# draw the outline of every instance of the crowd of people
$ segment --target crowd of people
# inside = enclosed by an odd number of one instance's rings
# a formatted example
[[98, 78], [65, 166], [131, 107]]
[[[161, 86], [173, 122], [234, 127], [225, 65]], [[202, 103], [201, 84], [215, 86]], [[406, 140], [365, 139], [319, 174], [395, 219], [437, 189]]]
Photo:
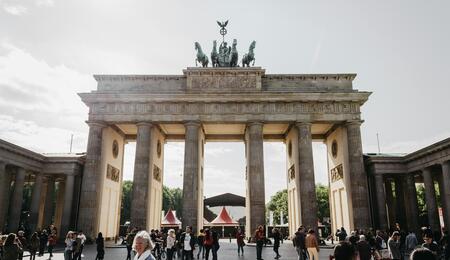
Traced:
[[[346, 260], [357, 259], [364, 260], [377, 259], [414, 260], [419, 259], [428, 260], [426, 259], [435, 260], [441, 259], [450, 260], [450, 238], [447, 230], [442, 230], [442, 232], [433, 232], [430, 228], [424, 227], [418, 232], [411, 231], [407, 232], [400, 228], [400, 224], [396, 224], [390, 231], [372, 230], [365, 232], [361, 230], [354, 230], [349, 235], [343, 227], [336, 232], [336, 236], [339, 241], [334, 250], [332, 257], [337, 260]], [[299, 259], [305, 259], [304, 247], [302, 230], [300, 228], [295, 237], [295, 242], [299, 255]]]
[[44, 256], [45, 249], [47, 249], [49, 256], [50, 260], [53, 256], [53, 249], [57, 242], [57, 230], [54, 225], [50, 225], [47, 229], [39, 230], [30, 234], [26, 234], [23, 230], [18, 231], [17, 234], [13, 233], [8, 234], [4, 235], [0, 234], [0, 260], [22, 260], [24, 257], [24, 251], [28, 251], [29, 253], [30, 260], [34, 260], [37, 254], [39, 256]]

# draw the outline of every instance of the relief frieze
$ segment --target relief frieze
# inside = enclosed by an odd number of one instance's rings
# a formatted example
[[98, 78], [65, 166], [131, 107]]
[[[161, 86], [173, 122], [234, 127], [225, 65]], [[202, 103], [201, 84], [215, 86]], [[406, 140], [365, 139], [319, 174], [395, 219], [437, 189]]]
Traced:
[[308, 102], [274, 103], [243, 103], [233, 102], [221, 103], [217, 102], [215, 103], [96, 103], [91, 105], [91, 113], [96, 114], [183, 114], [247, 114], [261, 113], [270, 114], [303, 114], [322, 113], [326, 114], [359, 113], [360, 111], [359, 103], [345, 102], [322, 102], [318, 103]]

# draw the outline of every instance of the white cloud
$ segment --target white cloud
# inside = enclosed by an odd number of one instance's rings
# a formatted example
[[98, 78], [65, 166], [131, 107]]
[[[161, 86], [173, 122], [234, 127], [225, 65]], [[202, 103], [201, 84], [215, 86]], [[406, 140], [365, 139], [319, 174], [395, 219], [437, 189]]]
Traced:
[[36, 0], [36, 5], [39, 6], [43, 6], [50, 7], [54, 5], [54, 1], [52, 0]]
[[17, 5], [3, 4], [3, 10], [12, 15], [16, 15], [17, 16], [27, 13], [28, 9], [24, 6], [20, 5]]

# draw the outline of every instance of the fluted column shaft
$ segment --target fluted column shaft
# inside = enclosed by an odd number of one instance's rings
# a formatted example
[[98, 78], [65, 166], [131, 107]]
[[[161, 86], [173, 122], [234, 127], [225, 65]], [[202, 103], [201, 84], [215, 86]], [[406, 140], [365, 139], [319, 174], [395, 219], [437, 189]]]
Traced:
[[375, 177], [376, 196], [377, 198], [377, 207], [379, 223], [379, 228], [382, 230], [387, 230], [388, 228], [387, 216], [386, 207], [386, 195], [385, 191], [383, 175], [379, 174], [376, 174]]
[[101, 188], [104, 176], [101, 172], [102, 148], [103, 129], [106, 125], [95, 122], [89, 122], [89, 132], [87, 148], [86, 160], [83, 173], [81, 195], [79, 209], [78, 227], [82, 229], [85, 235], [90, 238], [94, 238], [97, 236], [96, 232], [98, 231], [99, 219], [100, 197], [101, 193], [97, 189]]
[[265, 225], [265, 197], [264, 174], [263, 136], [263, 122], [252, 122], [247, 125], [246, 134], [246, 148], [247, 170], [246, 177], [247, 181], [246, 186], [246, 191], [247, 195], [246, 200], [246, 230], [247, 236], [252, 236], [259, 225]]
[[298, 133], [298, 145], [299, 175], [297, 187], [299, 187], [300, 203], [301, 207], [300, 211], [301, 215], [301, 224], [307, 228], [311, 228], [317, 231], [317, 202], [315, 188], [314, 168], [312, 144], [311, 123], [299, 122], [296, 126]]
[[394, 193], [392, 187], [392, 183], [391, 179], [385, 179], [385, 185], [386, 199], [388, 211], [388, 227], [392, 227], [395, 225], [397, 212], [397, 205], [396, 201], [394, 197]]
[[[404, 212], [404, 211], [406, 207], [404, 194], [404, 190], [403, 183], [401, 177], [397, 177], [395, 180], [395, 188], [396, 200], [397, 212]], [[405, 214], [397, 214], [397, 216], [396, 220], [400, 225], [401, 228], [405, 228], [406, 224], [406, 218]]]
[[[446, 220], [446, 225], [450, 225], [450, 161], [447, 161], [442, 163], [442, 173], [443, 191], [441, 192], [441, 196], [445, 197], [444, 202], [445, 202], [444, 209], [444, 217]], [[449, 230], [450, 226], [447, 226], [447, 230]]]
[[130, 214], [131, 219], [131, 223], [134, 227], [138, 227], [143, 229], [147, 229], [147, 220], [148, 210], [149, 188], [149, 176], [151, 168], [150, 162], [151, 150], [151, 132], [153, 125], [147, 122], [137, 123], [136, 153], [135, 156], [135, 166], [134, 171], [132, 193], [131, 210]]
[[42, 173], [37, 173], [35, 176], [35, 182], [33, 187], [31, 203], [30, 210], [30, 228], [33, 233], [36, 229], [38, 218], [40, 202], [42, 190], [43, 182], [43, 177]]
[[71, 174], [67, 175], [66, 174], [65, 187], [64, 200], [63, 205], [63, 209], [61, 221], [60, 236], [65, 236], [69, 230], [72, 212], [73, 199], [74, 189], [75, 176]]
[[426, 207], [427, 209], [429, 226], [431, 227], [433, 231], [439, 231], [440, 227], [438, 214], [438, 210], [436, 200], [436, 195], [435, 190], [434, 183], [431, 170], [428, 168], [426, 168], [422, 170], [423, 179], [424, 181], [425, 191]]
[[405, 191], [406, 197], [405, 195], [407, 210], [407, 217], [408, 229], [411, 231], [418, 232], [419, 228], [419, 222], [418, 218], [419, 218], [418, 206], [417, 193], [415, 183], [415, 178], [413, 174], [408, 174], [405, 178]]
[[346, 125], [348, 148], [349, 168], [351, 188], [354, 226], [355, 229], [362, 229], [366, 230], [371, 227], [370, 212], [369, 207], [367, 178], [364, 169], [361, 136], [360, 128], [361, 122], [352, 121], [347, 123]]
[[11, 208], [9, 216], [8, 227], [8, 232], [17, 232], [17, 231], [19, 227], [22, 208], [23, 196], [24, 183], [25, 179], [25, 175], [26, 171], [22, 168], [18, 168], [16, 173], [14, 185], [14, 189], [12, 194], [11, 205], [13, 205]]
[[54, 207], [56, 205], [52, 202], [54, 202], [55, 194], [55, 180], [53, 177], [49, 177], [47, 183], [47, 189], [45, 198], [44, 215], [43, 227], [46, 228], [51, 224], [53, 224], [52, 219], [53, 219], [54, 211]]
[[6, 170], [6, 163], [0, 161], [0, 214], [0, 230], [3, 230], [6, 221], [6, 217], [8, 213], [9, 201], [10, 190], [11, 180], [11, 176]]
[[187, 226], [192, 226], [194, 232], [198, 232], [199, 218], [203, 218], [203, 216], [199, 216], [199, 212], [202, 212], [199, 207], [204, 204], [199, 200], [204, 200], [200, 195], [201, 187], [199, 187], [201, 182], [199, 173], [201, 169], [200, 146], [200, 139], [201, 123], [194, 121], [185, 123], [185, 144], [184, 163], [183, 186], [183, 194], [182, 219], [183, 228]]

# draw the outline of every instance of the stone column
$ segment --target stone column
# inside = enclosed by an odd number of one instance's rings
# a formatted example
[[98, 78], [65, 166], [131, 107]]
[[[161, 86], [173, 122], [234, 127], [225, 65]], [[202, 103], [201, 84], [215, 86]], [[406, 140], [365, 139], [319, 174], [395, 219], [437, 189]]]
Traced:
[[375, 190], [377, 201], [377, 207], [379, 224], [379, 228], [382, 230], [387, 230], [388, 228], [387, 216], [386, 207], [386, 196], [384, 184], [383, 175], [381, 174], [375, 174]]
[[246, 134], [246, 154], [247, 164], [246, 181], [247, 179], [246, 188], [246, 232], [247, 236], [253, 236], [254, 232], [259, 225], [265, 225], [265, 194], [264, 171], [263, 140], [263, 122], [252, 122], [247, 125]]
[[75, 176], [72, 174], [68, 174], [67, 176], [66, 174], [65, 189], [63, 206], [63, 210], [62, 214], [60, 232], [59, 230], [60, 237], [64, 237], [67, 233], [69, 231], [72, 212], [72, 206], [74, 190], [74, 182]]
[[42, 173], [39, 173], [35, 174], [35, 182], [33, 187], [31, 203], [30, 208], [30, 224], [31, 232], [33, 232], [36, 230], [38, 219], [39, 209], [42, 190], [43, 181], [43, 177]]
[[53, 224], [52, 219], [53, 219], [54, 211], [54, 206], [55, 180], [53, 177], [49, 177], [47, 183], [47, 189], [46, 193], [44, 211], [44, 215], [43, 228], [47, 228], [50, 224]]
[[360, 129], [361, 121], [351, 121], [346, 123], [346, 126], [348, 147], [349, 169], [350, 177], [353, 213], [354, 229], [362, 229], [366, 230], [371, 227], [370, 210], [369, 210], [367, 178], [364, 170], [361, 137]]
[[[397, 212], [403, 212], [406, 207], [405, 202], [404, 194], [404, 190], [402, 181], [402, 177], [397, 177], [395, 180], [395, 188], [396, 200]], [[401, 229], [406, 227], [406, 218], [405, 214], [397, 214], [397, 216], [396, 220], [400, 225]]]
[[0, 215], [0, 231], [2, 231], [5, 225], [6, 219], [7, 213], [8, 215], [9, 199], [11, 183], [11, 177], [10, 173], [6, 171], [6, 163], [0, 161]]
[[150, 163], [151, 147], [151, 132], [153, 125], [148, 122], [142, 122], [137, 124], [137, 132], [136, 145], [135, 162], [132, 192], [131, 210], [130, 214], [132, 226], [147, 229], [147, 222], [148, 210], [152, 210], [147, 208], [149, 197], [149, 178], [151, 167]]
[[299, 177], [299, 183], [298, 183], [301, 209], [300, 210], [301, 217], [300, 218], [300, 223], [308, 229], [311, 228], [317, 231], [317, 202], [315, 190], [314, 165], [313, 160], [312, 140], [311, 129], [311, 123], [307, 122], [298, 122], [296, 125], [298, 132], [298, 145]]
[[8, 232], [17, 232], [17, 231], [19, 227], [22, 208], [23, 196], [24, 183], [25, 179], [25, 175], [26, 171], [22, 168], [18, 168], [15, 176], [14, 189], [12, 194], [11, 205], [12, 205], [10, 214], [9, 215], [8, 228]]
[[442, 166], [442, 173], [443, 191], [441, 192], [441, 196], [445, 198], [444, 201], [445, 201], [444, 210], [444, 217], [446, 221], [445, 222], [447, 226], [447, 230], [449, 230], [450, 228], [450, 217], [450, 161], [446, 161], [441, 164]]
[[89, 122], [89, 133], [86, 158], [82, 181], [81, 196], [79, 210], [78, 228], [82, 229], [85, 235], [91, 239], [97, 236], [96, 232], [98, 231], [99, 217], [98, 210], [100, 206], [100, 193], [97, 188], [101, 187], [102, 181], [104, 176], [101, 173], [102, 147], [102, 141], [103, 129], [106, 125], [96, 122]]
[[394, 226], [396, 221], [397, 208], [396, 203], [393, 192], [391, 179], [385, 179], [385, 185], [386, 199], [388, 211], [388, 228]]
[[426, 168], [422, 170], [422, 172], [425, 188], [426, 209], [427, 208], [429, 226], [431, 227], [433, 231], [439, 231], [440, 229], [439, 219], [438, 214], [438, 210], [436, 201], [436, 197], [434, 183], [432, 174], [431, 169], [427, 168]]
[[183, 187], [182, 226], [184, 227], [189, 226], [193, 227], [194, 232], [198, 232], [198, 226], [199, 220], [204, 218], [199, 214], [203, 210], [199, 208], [204, 198], [200, 196], [201, 186], [200, 172], [202, 165], [200, 155], [201, 149], [200, 144], [201, 126], [200, 122], [195, 121], [185, 122], [185, 145], [184, 164]]
[[408, 174], [404, 179], [405, 198], [408, 229], [411, 231], [418, 232], [419, 230], [419, 219], [418, 221], [419, 215], [418, 208], [417, 193], [415, 183], [415, 179], [414, 174], [408, 173]]

